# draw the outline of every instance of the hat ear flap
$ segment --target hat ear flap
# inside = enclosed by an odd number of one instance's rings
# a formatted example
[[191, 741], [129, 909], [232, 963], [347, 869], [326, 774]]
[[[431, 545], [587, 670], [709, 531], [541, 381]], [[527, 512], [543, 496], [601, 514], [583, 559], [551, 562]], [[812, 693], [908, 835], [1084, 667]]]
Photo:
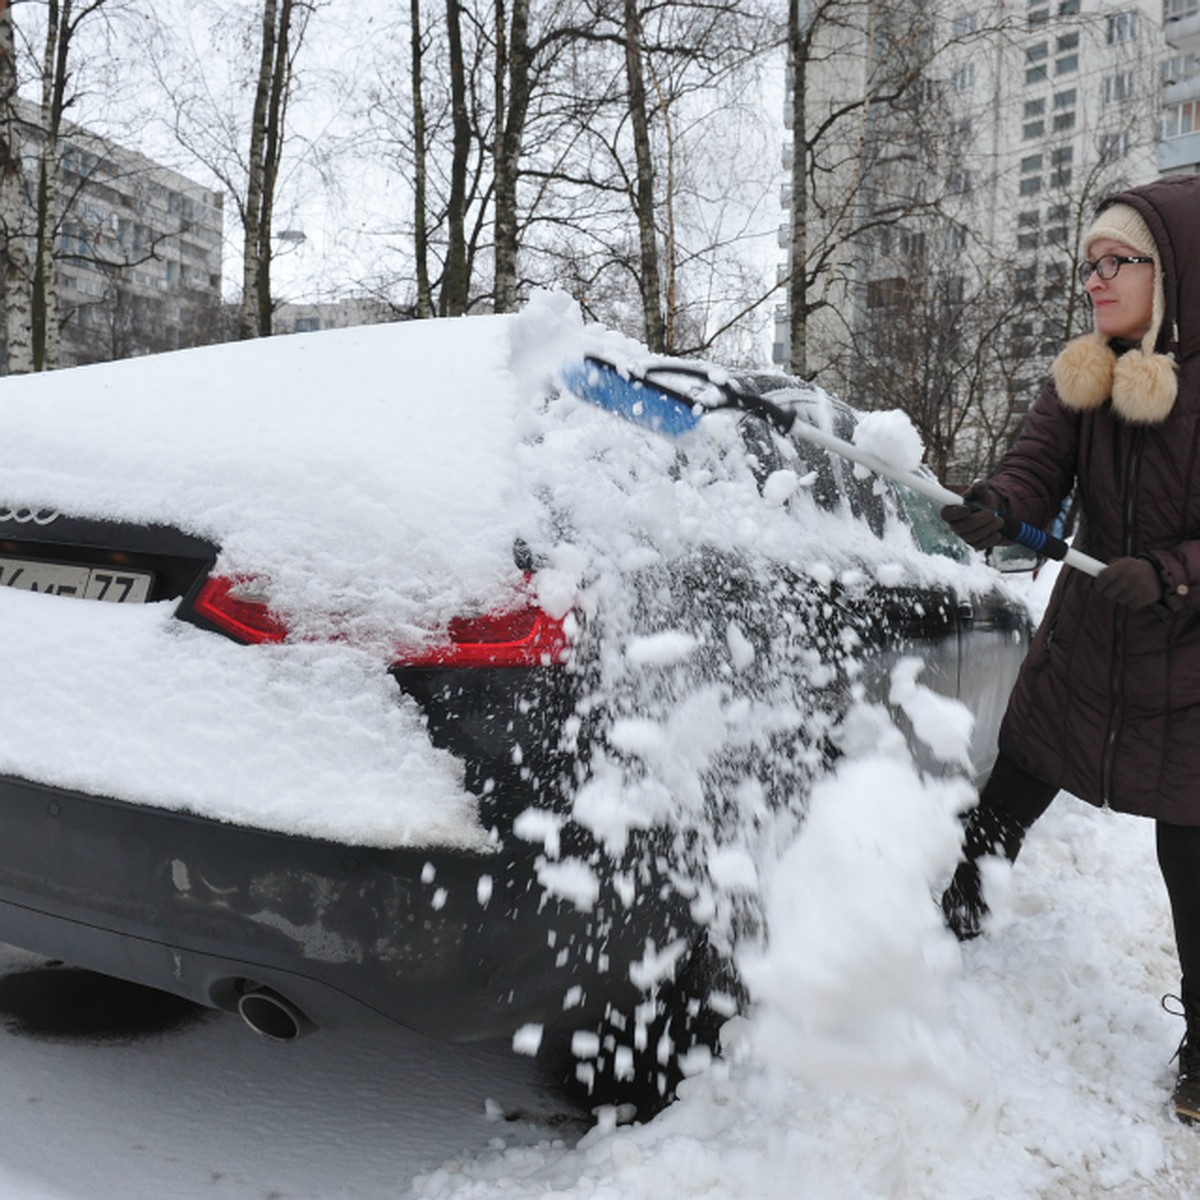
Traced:
[[1114, 411], [1128, 422], [1136, 424], [1156, 424], [1164, 421], [1171, 411], [1177, 398], [1178, 386], [1174, 362], [1165, 355], [1150, 355], [1137, 351], [1130, 351], [1120, 357], [1115, 366], [1112, 385], [1112, 398]]
[[1101, 406], [1112, 392], [1116, 355], [1103, 337], [1094, 332], [1071, 340], [1058, 356], [1052, 366], [1052, 376], [1060, 399], [1064, 406], [1075, 411], [1083, 411]]

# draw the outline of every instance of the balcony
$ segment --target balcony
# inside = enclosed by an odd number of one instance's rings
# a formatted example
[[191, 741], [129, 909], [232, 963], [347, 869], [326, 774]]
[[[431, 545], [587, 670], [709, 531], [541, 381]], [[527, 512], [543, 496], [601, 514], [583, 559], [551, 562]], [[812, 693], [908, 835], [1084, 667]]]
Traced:
[[1193, 99], [1200, 98], [1200, 72], [1189, 77], [1168, 83], [1164, 85], [1162, 96], [1163, 106], [1180, 103]]
[[1168, 19], [1164, 26], [1164, 37], [1169, 46], [1182, 51], [1192, 51], [1200, 49], [1200, 13], [1195, 13], [1178, 19]]
[[1184, 171], [1196, 172], [1200, 170], [1200, 130], [1183, 136], [1160, 141], [1158, 145], [1158, 167], [1162, 173], [1176, 173]]

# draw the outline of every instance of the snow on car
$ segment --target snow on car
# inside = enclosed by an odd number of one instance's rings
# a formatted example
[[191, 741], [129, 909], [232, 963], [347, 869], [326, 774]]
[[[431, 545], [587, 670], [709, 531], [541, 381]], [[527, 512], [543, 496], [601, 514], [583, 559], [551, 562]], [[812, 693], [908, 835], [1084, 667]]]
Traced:
[[[598, 407], [577, 380], [585, 358], [630, 379], [647, 359], [644, 347], [584, 322], [564, 296], [539, 295], [520, 314], [377, 326], [224, 346], [3, 381], [0, 400], [0, 625], [5, 631], [0, 706], [0, 940], [240, 1013], [253, 1029], [284, 1042], [315, 1028], [413, 1028], [450, 1039], [507, 1035], [598, 1094], [669, 1093], [680, 1059], [736, 1008], [732, 944], [761, 921], [757, 863], [802, 822], [812, 778], [838, 755], [839, 718], [855, 700], [902, 709], [918, 743], [940, 696], [964, 699], [977, 719], [966, 770], [986, 768], [1000, 710], [1027, 638], [1028, 614], [995, 572], [951, 543], [921, 497], [906, 495], [740, 413], [712, 412], [689, 430], [655, 432]], [[856, 414], [797, 380], [732, 373], [744, 386], [847, 438]]]

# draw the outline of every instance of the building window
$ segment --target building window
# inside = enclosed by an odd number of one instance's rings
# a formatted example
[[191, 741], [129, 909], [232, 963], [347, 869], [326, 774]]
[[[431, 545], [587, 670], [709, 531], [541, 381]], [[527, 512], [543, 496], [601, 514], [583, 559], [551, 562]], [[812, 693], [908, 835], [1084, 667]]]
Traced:
[[1162, 116], [1162, 137], [1168, 139], [1185, 136], [1200, 129], [1200, 100], [1191, 100], [1165, 107]]
[[1109, 15], [1107, 19], [1107, 44], [1112, 45], [1118, 45], [1132, 40], [1137, 36], [1138, 28], [1138, 10], [1133, 9]]
[[1027, 48], [1025, 55], [1027, 62], [1032, 63], [1039, 62], [1046, 59], [1049, 53], [1048, 42], [1042, 41]]
[[1056, 110], [1072, 109], [1075, 107], [1077, 98], [1077, 91], [1074, 87], [1054, 94], [1053, 105]]
[[1124, 130], [1116, 133], [1102, 134], [1099, 140], [1099, 153], [1102, 161], [1108, 163], [1117, 161], [1127, 156], [1130, 152], [1132, 141], [1130, 131]]
[[950, 173], [947, 179], [947, 190], [949, 195], [966, 195], [972, 190], [972, 172], [965, 170], [959, 170]]
[[1035, 175], [1022, 178], [1019, 185], [1019, 193], [1023, 196], [1034, 195], [1041, 191], [1041, 175]]
[[978, 16], [976, 12], [961, 13], [955, 16], [952, 23], [953, 37], [964, 37], [977, 31], [978, 25]]
[[1051, 170], [1049, 182], [1050, 187], [1069, 187], [1072, 181], [1073, 171], [1072, 167], [1073, 157], [1073, 147], [1068, 146], [1053, 151], [1051, 155]]
[[1044, 82], [1048, 79], [1048, 68], [1044, 65], [1027, 68], [1025, 79], [1027, 85], [1031, 85]]
[[867, 297], [867, 307], [873, 309], [896, 307], [902, 304], [906, 297], [906, 285], [904, 277], [895, 277], [868, 282]]
[[1056, 59], [1055, 64], [1055, 75], [1059, 76], [1070, 73], [1078, 69], [1078, 53], [1073, 53]]
[[1035, 230], [1018, 233], [1017, 240], [1017, 249], [1023, 251], [1034, 250], [1038, 248], [1039, 242], [1039, 232]]
[[964, 65], [954, 72], [952, 78], [952, 86], [956, 92], [965, 92], [974, 89], [976, 78], [976, 67], [973, 62]]
[[1056, 41], [1056, 53], [1061, 53], [1065, 51], [1077, 50], [1079, 46], [1080, 36], [1078, 32], [1074, 32], [1058, 37]]
[[1039, 9], [1029, 11], [1027, 20], [1029, 28], [1036, 28], [1048, 23], [1050, 16], [1049, 8], [1037, 8]]
[[1078, 15], [1080, 11], [1080, 0], [1062, 0], [1058, 7], [1058, 16]]
[[1076, 117], [1075, 111], [1071, 111], [1055, 115], [1053, 123], [1053, 131], [1057, 133], [1069, 131], [1074, 128]]
[[1134, 93], [1134, 73], [1131, 69], [1104, 78], [1103, 97], [1105, 103], [1116, 103], [1130, 99]]

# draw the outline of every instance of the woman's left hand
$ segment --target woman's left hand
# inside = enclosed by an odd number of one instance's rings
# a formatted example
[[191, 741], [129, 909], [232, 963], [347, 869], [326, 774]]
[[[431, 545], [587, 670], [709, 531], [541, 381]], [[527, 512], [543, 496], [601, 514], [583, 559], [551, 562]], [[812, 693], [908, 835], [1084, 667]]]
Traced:
[[1163, 593], [1162, 582], [1153, 564], [1144, 558], [1125, 557], [1114, 560], [1094, 578], [1094, 585], [1099, 592], [1111, 601], [1136, 609], [1144, 608], [1161, 600]]

